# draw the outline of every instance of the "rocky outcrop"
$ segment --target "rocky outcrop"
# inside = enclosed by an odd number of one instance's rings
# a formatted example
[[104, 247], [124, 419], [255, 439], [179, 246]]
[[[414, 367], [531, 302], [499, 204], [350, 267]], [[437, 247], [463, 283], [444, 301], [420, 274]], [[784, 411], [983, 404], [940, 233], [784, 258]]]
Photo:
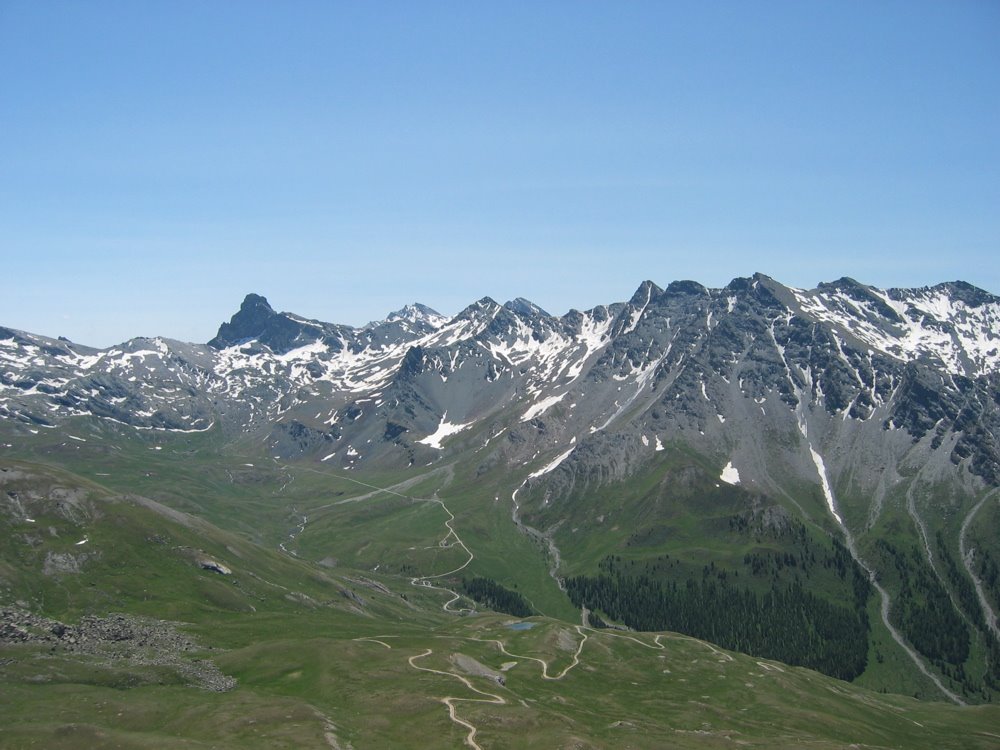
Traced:
[[200, 568], [224, 575], [231, 575], [232, 571], [228, 566], [211, 559], [203, 559], [199, 561]]
[[188, 658], [185, 654], [202, 650], [195, 640], [177, 630], [174, 623], [114, 613], [105, 617], [83, 616], [76, 626], [31, 613], [20, 608], [0, 608], [0, 645], [49, 645], [60, 653], [102, 658], [111, 665], [124, 664], [134, 667], [168, 667], [192, 685], [208, 691], [221, 692], [233, 689], [237, 683], [236, 679], [223, 674], [211, 660]]

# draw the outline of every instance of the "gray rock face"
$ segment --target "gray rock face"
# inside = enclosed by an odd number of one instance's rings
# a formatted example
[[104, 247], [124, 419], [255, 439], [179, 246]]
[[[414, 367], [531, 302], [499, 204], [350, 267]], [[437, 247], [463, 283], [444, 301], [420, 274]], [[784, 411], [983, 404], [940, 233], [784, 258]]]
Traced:
[[515, 465], [572, 450], [560, 472], [578, 469], [591, 478], [628, 476], [662, 443], [680, 438], [722, 462], [742, 456], [741, 476], [751, 478], [761, 458], [751, 444], [765, 431], [791, 435], [800, 445], [802, 471], [811, 471], [808, 450], [840, 446], [845, 462], [877, 444], [892, 444], [897, 455], [919, 444], [923, 453], [943, 453], [948, 462], [990, 484], [1000, 483], [1000, 398], [1000, 299], [960, 281], [925, 288], [880, 290], [846, 277], [808, 290], [792, 289], [760, 274], [711, 290], [693, 281], [675, 281], [663, 288], [644, 281], [628, 301], [555, 317], [521, 297], [502, 305], [485, 296], [449, 320], [416, 303], [358, 329], [275, 312], [262, 296], [251, 294], [208, 346], [141, 338], [104, 351], [8, 329], [0, 329], [0, 413], [7, 428], [28, 430], [57, 425], [70, 416], [92, 416], [111, 428], [187, 432], [215, 430], [222, 436], [261, 435], [280, 457], [315, 456], [343, 466], [381, 465], [403, 467], [490, 442], [497, 460]]
[[349, 327], [323, 323], [298, 317], [289, 313], [276, 313], [263, 296], [249, 293], [229, 323], [222, 324], [216, 337], [207, 344], [216, 350], [243, 344], [258, 344], [257, 351], [262, 351], [264, 347], [271, 352], [280, 355], [321, 340], [332, 347], [344, 347], [344, 335], [350, 336], [354, 330]]
[[54, 552], [49, 551], [46, 555], [43, 565], [42, 571], [45, 576], [54, 576], [66, 574], [75, 574], [81, 572], [87, 561], [96, 556], [94, 553], [81, 553], [77, 554]]

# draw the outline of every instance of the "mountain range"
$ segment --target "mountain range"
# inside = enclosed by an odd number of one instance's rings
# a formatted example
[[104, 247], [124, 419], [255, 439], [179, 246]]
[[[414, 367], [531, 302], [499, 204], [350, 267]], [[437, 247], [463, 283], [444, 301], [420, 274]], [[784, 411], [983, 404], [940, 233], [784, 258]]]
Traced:
[[[9, 458], [73, 473], [116, 493], [140, 494], [158, 507], [192, 515], [313, 570], [359, 570], [372, 585], [440, 597], [441, 617], [511, 608], [605, 632], [677, 632], [752, 656], [809, 668], [866, 688], [964, 704], [990, 703], [1000, 696], [1000, 502], [1000, 298], [958, 280], [918, 289], [878, 289], [847, 277], [803, 291], [758, 273], [713, 290], [693, 281], [640, 284], [629, 300], [554, 316], [522, 297], [502, 304], [485, 296], [450, 318], [416, 303], [359, 328], [327, 323], [272, 309], [265, 298], [252, 293], [206, 345], [141, 337], [104, 350], [0, 327], [0, 439]], [[23, 557], [4, 562], [10, 596], [37, 611]], [[426, 516], [436, 504], [451, 517], [444, 526]], [[365, 500], [379, 491], [395, 497], [376, 509]], [[23, 526], [28, 509], [7, 514]]]

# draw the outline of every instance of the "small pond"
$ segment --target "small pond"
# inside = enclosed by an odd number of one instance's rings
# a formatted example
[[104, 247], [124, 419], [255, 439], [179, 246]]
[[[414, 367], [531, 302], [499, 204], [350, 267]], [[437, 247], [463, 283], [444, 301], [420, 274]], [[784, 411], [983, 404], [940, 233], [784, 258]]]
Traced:
[[511, 623], [506, 626], [510, 629], [520, 631], [532, 629], [537, 623], [525, 621], [520, 621], [522, 622]]

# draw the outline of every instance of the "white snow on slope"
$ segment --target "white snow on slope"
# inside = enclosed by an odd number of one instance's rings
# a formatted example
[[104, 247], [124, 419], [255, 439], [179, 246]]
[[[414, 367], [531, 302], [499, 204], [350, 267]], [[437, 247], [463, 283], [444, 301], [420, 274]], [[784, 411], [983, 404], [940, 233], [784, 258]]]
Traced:
[[441, 442], [444, 438], [457, 433], [470, 427], [473, 423], [459, 424], [446, 422], [447, 413], [445, 413], [436, 431], [432, 434], [416, 442], [424, 444], [439, 450], [443, 449]]
[[528, 478], [531, 479], [539, 477], [552, 471], [556, 468], [575, 450], [575, 446], [574, 446], [558, 456], [551, 462], [544, 467], [535, 472], [531, 473]]
[[591, 432], [598, 432], [605, 429], [616, 419], [625, 412], [645, 389], [647, 385], [651, 382], [659, 367], [670, 353], [671, 346], [669, 344], [663, 355], [644, 366], [634, 367], [629, 375], [634, 378], [635, 390], [602, 425], [591, 427]]
[[785, 348], [778, 343], [774, 333], [774, 323], [772, 322], [770, 330], [771, 339], [783, 363], [789, 383], [795, 393], [797, 402], [794, 412], [799, 430], [809, 450], [812, 461], [817, 471], [821, 486], [828, 509], [839, 525], [844, 526], [843, 521], [837, 510], [836, 499], [830, 486], [823, 458], [819, 452], [814, 448], [809, 434], [808, 423], [804, 407], [807, 402], [805, 391], [795, 384], [789, 364], [785, 356]]
[[870, 292], [895, 312], [901, 320], [889, 320], [872, 302], [856, 300], [842, 291], [812, 293], [792, 290], [803, 311], [821, 321], [835, 325], [846, 334], [850, 334], [874, 349], [904, 361], [929, 356], [939, 358], [952, 374], [979, 374], [1000, 369], [1000, 305], [994, 303], [971, 307], [961, 300], [952, 299], [942, 290], [914, 290], [902, 299], [894, 299], [886, 293], [870, 287]]
[[724, 468], [720, 476], [721, 481], [725, 482], [732, 485], [736, 485], [740, 483], [740, 478], [738, 470], [733, 465], [731, 459]]
[[407, 304], [401, 309], [387, 315], [384, 319], [371, 321], [362, 328], [371, 329], [391, 322], [406, 322], [412, 324], [425, 323], [436, 329], [440, 329], [452, 319], [428, 309], [423, 309], [417, 304]]
[[585, 364], [589, 357], [603, 348], [610, 342], [609, 332], [614, 321], [610, 316], [605, 321], [598, 321], [588, 313], [584, 313], [580, 331], [575, 338], [575, 342], [582, 347], [582, 352], [578, 358], [569, 368], [565, 374], [574, 382], [581, 375]]
[[[836, 509], [836, 502], [831, 488], [829, 482], [823, 458], [809, 443], [808, 445], [812, 459], [819, 475], [822, 489], [830, 514], [835, 518], [839, 525], [844, 526], [843, 521]], [[808, 437], [806, 437], [808, 444]]]
[[322, 354], [326, 354], [329, 350], [326, 344], [321, 340], [318, 339], [312, 343], [289, 351], [283, 354], [273, 355], [275, 359], [282, 362], [305, 361], [311, 360]]
[[527, 422], [541, 415], [551, 407], [560, 402], [568, 393], [565, 392], [555, 396], [551, 396], [540, 400], [531, 406], [521, 418], [520, 422]]
[[652, 292], [652, 287], [647, 287], [647, 297], [641, 308], [632, 311], [629, 323], [621, 330], [625, 334], [633, 332], [636, 328], [651, 300]]

